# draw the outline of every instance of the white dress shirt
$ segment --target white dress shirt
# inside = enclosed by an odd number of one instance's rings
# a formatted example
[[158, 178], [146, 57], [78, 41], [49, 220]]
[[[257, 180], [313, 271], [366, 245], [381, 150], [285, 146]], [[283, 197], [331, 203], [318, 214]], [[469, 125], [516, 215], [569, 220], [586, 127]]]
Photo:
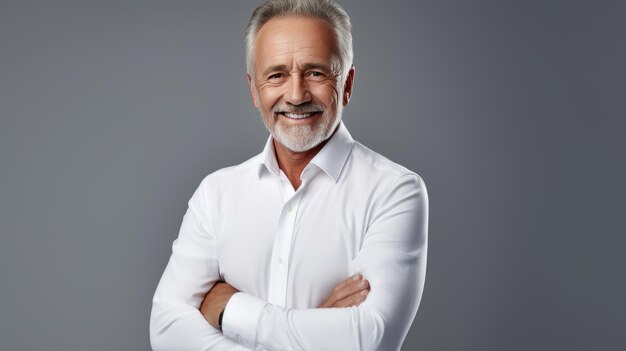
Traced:
[[[301, 173], [302, 184], [296, 192], [277, 164], [271, 136], [262, 153], [239, 165], [214, 172], [205, 178], [192, 196], [170, 259], [154, 296], [150, 327], [153, 350], [305, 350], [309, 351], [352, 350], [399, 350], [417, 311], [424, 284], [427, 250], [428, 198], [424, 183], [418, 175], [355, 142], [342, 122], [332, 137]], [[359, 307], [317, 309], [339, 282], [359, 272], [370, 282], [371, 292]], [[209, 325], [198, 309], [205, 295], [216, 282], [224, 280], [239, 291], [227, 303], [222, 324], [223, 333]]]

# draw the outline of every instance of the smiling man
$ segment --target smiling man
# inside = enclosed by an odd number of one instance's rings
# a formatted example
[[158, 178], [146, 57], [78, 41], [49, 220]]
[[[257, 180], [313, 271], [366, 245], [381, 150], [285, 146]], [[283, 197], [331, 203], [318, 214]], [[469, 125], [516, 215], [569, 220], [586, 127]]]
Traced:
[[174, 242], [172, 255], [154, 296], [150, 327], [152, 347], [157, 350], [399, 350], [417, 311], [424, 285], [427, 245], [428, 199], [424, 183], [418, 175], [370, 150], [353, 140], [341, 119], [343, 109], [350, 102], [355, 72], [352, 63], [351, 27], [349, 17], [339, 5], [327, 0], [268, 0], [256, 9], [249, 23], [246, 37], [247, 75], [254, 104], [259, 110], [270, 135], [262, 153], [239, 165], [214, 172], [205, 178], [191, 198], [178, 237]]

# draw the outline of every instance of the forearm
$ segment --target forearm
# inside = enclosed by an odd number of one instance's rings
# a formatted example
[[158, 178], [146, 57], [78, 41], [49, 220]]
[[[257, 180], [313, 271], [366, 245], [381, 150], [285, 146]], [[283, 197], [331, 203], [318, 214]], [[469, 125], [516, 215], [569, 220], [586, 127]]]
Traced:
[[[381, 350], [388, 351], [399, 350], [417, 311], [421, 297], [424, 283], [426, 254], [422, 256], [412, 256], [397, 265], [388, 265], [384, 270], [366, 267], [362, 267], [364, 274], [370, 281], [371, 289], [366, 301], [357, 307], [341, 308], [287, 309], [272, 305], [251, 295], [240, 293], [233, 295], [227, 305], [222, 325], [225, 336], [252, 349], [257, 348], [268, 350]], [[360, 260], [356, 260], [355, 265], [360, 265]], [[398, 279], [388, 279], [393, 275]], [[376, 265], [376, 259], [370, 261]]]
[[[190, 350], [241, 351], [247, 349], [224, 337], [221, 331], [211, 326], [199, 311], [199, 298], [191, 295], [184, 297], [180, 295], [176, 288], [181, 285], [181, 274], [175, 274], [176, 268], [176, 257], [173, 257], [166, 269], [153, 299], [150, 321], [150, 337], [152, 348], [156, 350]], [[202, 285], [209, 289], [213, 283], [208, 282]], [[198, 291], [205, 288], [197, 287]]]
[[[242, 309], [237, 309], [238, 315], [233, 316], [234, 310], [228, 310], [232, 306], [227, 307], [223, 324], [224, 335], [241, 343], [251, 348], [259, 348], [267, 350], [370, 350], [385, 349], [379, 347], [385, 327], [384, 319], [372, 309], [364, 307], [335, 308], [297, 309], [284, 309], [258, 300], [257, 306], [250, 305], [249, 297], [245, 305], [246, 315], [242, 320]], [[243, 297], [239, 295], [235, 299]]]
[[195, 307], [187, 305], [155, 300], [153, 305], [150, 323], [150, 338], [152, 349], [156, 351], [164, 351], [168, 350], [175, 351], [198, 351], [202, 350], [221, 351], [242, 351], [247, 349], [224, 337], [220, 331], [210, 326]]

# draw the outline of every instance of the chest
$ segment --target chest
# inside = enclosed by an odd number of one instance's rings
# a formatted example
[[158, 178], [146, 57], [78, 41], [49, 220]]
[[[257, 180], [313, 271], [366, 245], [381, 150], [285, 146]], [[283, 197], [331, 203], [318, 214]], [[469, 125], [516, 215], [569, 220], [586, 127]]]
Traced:
[[229, 199], [221, 210], [217, 249], [221, 277], [236, 288], [277, 304], [301, 307], [312, 307], [322, 301], [335, 285], [353, 273], [350, 267], [359, 250], [362, 238], [367, 227], [367, 204], [362, 201], [354, 201], [354, 197], [344, 188], [328, 186], [311, 186], [289, 194], [279, 187], [266, 189], [255, 189], [249, 193]]

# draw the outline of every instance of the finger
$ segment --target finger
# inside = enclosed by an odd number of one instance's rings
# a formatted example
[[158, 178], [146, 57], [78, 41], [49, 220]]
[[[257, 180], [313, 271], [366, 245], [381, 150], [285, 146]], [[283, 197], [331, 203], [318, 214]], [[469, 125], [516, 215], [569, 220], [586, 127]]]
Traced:
[[[320, 307], [331, 307], [338, 301], [347, 297], [355, 291], [359, 291], [358, 284], [360, 282], [363, 280], [363, 276], [360, 274], [356, 274], [341, 282], [341, 283], [334, 287], [330, 295], [324, 302]], [[370, 286], [367, 282], [365, 286]]]
[[333, 289], [333, 291], [336, 291], [341, 290], [352, 284], [359, 281], [363, 278], [361, 274], [355, 274], [355, 275], [344, 280]]
[[335, 301], [341, 300], [361, 291], [369, 288], [369, 282], [366, 280], [357, 281], [353, 282], [349, 285], [338, 291], [334, 292]]
[[335, 303], [332, 307], [351, 307], [360, 305], [360, 304], [366, 300], [367, 296], [369, 293], [369, 289], [365, 289], [367, 290], [362, 290], [339, 301]]

